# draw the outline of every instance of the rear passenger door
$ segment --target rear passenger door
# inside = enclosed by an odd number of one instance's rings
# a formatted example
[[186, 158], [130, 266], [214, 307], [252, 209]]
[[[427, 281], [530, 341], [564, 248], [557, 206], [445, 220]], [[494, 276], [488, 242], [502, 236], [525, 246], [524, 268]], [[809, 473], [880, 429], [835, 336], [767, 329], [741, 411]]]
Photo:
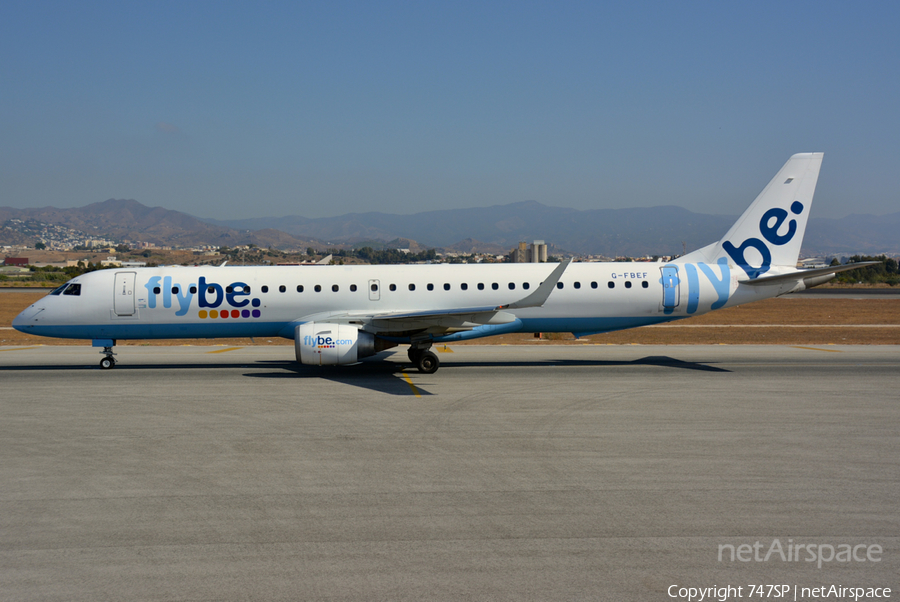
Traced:
[[678, 274], [678, 268], [674, 266], [666, 266], [661, 268], [662, 281], [663, 287], [663, 300], [662, 307], [666, 310], [672, 310], [678, 306], [680, 301], [680, 280]]

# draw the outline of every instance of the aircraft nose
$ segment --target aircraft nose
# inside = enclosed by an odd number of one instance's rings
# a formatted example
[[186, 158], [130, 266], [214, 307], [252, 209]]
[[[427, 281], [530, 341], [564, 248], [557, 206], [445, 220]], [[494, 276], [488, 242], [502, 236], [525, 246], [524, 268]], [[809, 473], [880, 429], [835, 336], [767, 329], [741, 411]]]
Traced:
[[27, 332], [29, 326], [33, 326], [39, 319], [39, 315], [45, 310], [36, 304], [26, 309], [21, 312], [13, 319], [12, 324], [13, 328], [22, 332]]

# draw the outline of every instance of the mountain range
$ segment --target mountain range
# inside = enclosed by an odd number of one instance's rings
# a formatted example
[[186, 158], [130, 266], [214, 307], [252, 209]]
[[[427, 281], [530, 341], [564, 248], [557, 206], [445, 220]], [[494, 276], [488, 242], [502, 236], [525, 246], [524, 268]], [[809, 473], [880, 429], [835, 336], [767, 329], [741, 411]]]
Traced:
[[148, 207], [134, 200], [108, 200], [77, 208], [60, 209], [52, 207], [26, 209], [0, 207], [0, 244], [20, 244], [21, 232], [11, 220], [29, 221], [62, 226], [96, 238], [149, 242], [160, 246], [187, 247], [204, 245], [219, 246], [231, 246], [253, 244], [261, 247], [292, 248], [304, 248], [308, 246], [317, 246], [318, 241], [303, 240], [279, 230], [264, 228], [251, 231], [213, 224], [184, 213], [159, 207]]
[[[675, 206], [587, 210], [553, 207], [530, 201], [480, 208], [438, 210], [404, 215], [370, 212], [323, 218], [292, 216], [230, 220], [204, 219], [160, 207], [148, 207], [134, 200], [109, 200], [77, 208], [16, 209], [0, 206], [0, 244], [20, 244], [21, 234], [12, 220], [32, 221], [67, 227], [93, 236], [119, 240], [142, 241], [168, 246], [185, 247], [202, 245], [231, 246], [246, 244], [279, 248], [324, 248], [367, 241], [391, 241], [408, 238], [407, 245], [451, 249], [463, 252], [506, 252], [520, 241], [544, 240], [555, 249], [579, 254], [640, 256], [680, 254], [718, 240], [736, 220], [736, 216], [700, 214]], [[803, 246], [803, 255], [900, 253], [900, 212], [886, 215], [855, 214], [840, 219], [810, 218]]]

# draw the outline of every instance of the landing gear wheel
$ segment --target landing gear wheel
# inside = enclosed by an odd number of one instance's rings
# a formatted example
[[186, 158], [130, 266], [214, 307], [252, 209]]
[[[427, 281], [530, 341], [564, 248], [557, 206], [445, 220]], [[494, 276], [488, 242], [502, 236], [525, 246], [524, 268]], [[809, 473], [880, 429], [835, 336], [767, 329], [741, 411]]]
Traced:
[[414, 365], [418, 365], [419, 359], [423, 352], [421, 349], [410, 347], [408, 350], [408, 357], [410, 362]]
[[431, 374], [437, 371], [439, 366], [439, 359], [435, 354], [429, 351], [427, 351], [419, 354], [415, 363], [420, 373]]
[[100, 362], [100, 368], [104, 370], [112, 369], [116, 364], [114, 357], [113, 346], [104, 346], [101, 354], [105, 356]]

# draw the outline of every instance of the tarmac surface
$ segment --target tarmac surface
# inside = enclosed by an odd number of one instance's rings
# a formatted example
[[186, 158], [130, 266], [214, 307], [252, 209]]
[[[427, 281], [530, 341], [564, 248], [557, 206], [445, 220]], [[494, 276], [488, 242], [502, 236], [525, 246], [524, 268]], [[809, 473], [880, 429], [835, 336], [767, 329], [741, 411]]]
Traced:
[[443, 367], [432, 376], [404, 370], [405, 352], [347, 367], [319, 369], [295, 365], [292, 347], [122, 347], [115, 370], [100, 371], [98, 350], [87, 347], [0, 347], [0, 599], [5, 600], [688, 600], [689, 588], [740, 586], [728, 599], [774, 599], [773, 589], [751, 598], [750, 584], [797, 586], [796, 600], [837, 598], [803, 596], [803, 587], [842, 586], [900, 589], [900, 346], [547, 346], [458, 346], [439, 354]]

